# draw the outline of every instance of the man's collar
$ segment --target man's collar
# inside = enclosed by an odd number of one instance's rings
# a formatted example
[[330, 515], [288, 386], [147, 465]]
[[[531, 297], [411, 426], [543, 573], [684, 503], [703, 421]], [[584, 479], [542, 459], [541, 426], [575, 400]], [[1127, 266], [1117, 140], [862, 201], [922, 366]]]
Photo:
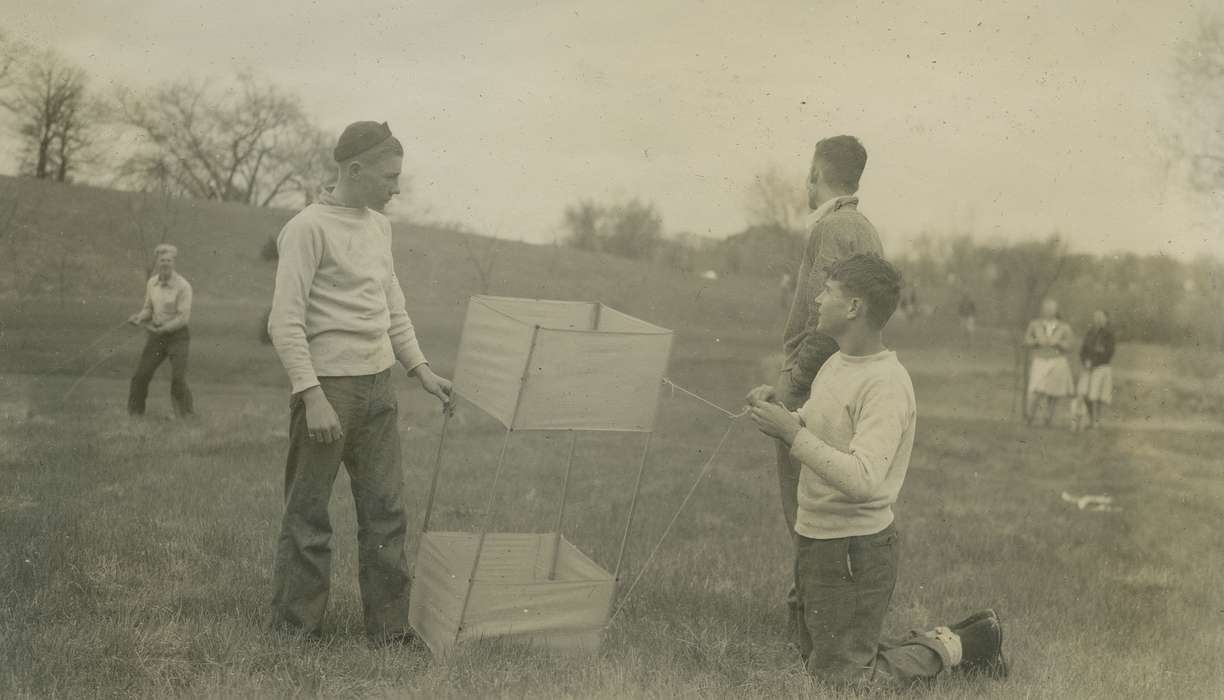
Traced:
[[857, 205], [858, 199], [857, 195], [843, 195], [829, 199], [819, 206], [811, 215], [811, 221], [814, 222], [818, 221], [831, 212], [849, 205]]
[[329, 186], [321, 189], [316, 198], [316, 202], [323, 205], [356, 210], [363, 210], [367, 207], [361, 206], [354, 206], [343, 202], [335, 195], [335, 186]]

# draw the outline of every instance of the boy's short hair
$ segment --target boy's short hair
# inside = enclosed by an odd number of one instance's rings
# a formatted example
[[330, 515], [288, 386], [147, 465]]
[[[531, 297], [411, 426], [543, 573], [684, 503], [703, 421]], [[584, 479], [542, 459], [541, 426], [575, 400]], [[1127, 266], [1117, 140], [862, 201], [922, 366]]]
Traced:
[[833, 263], [828, 269], [828, 280], [840, 282], [850, 295], [864, 299], [867, 304], [867, 317], [870, 323], [877, 328], [883, 328], [897, 308], [903, 283], [902, 276], [896, 267], [875, 253], [858, 253]]
[[172, 258], [176, 258], [178, 253], [176, 246], [167, 243], [163, 243], [156, 246], [153, 252], [154, 256], [154, 259], [159, 259], [164, 255], [168, 255]]
[[813, 172], [819, 162], [821, 171], [827, 181], [832, 185], [843, 189], [851, 193], [857, 192], [867, 159], [867, 152], [861, 142], [852, 135], [839, 135], [820, 140], [816, 145], [812, 165]]

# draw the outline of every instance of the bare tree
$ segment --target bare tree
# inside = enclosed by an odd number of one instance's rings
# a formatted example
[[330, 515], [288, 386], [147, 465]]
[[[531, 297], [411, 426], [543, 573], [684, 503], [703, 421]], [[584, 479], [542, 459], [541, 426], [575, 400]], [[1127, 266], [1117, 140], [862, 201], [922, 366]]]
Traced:
[[663, 241], [663, 219], [654, 204], [635, 198], [608, 206], [601, 205], [591, 200], [583, 199], [565, 209], [563, 227], [569, 231], [564, 241], [569, 246], [585, 250], [602, 251], [633, 259], [652, 259]]
[[152, 251], [159, 244], [168, 242], [172, 231], [181, 228], [181, 216], [183, 208], [171, 189], [161, 188], [156, 190], [133, 194], [128, 200], [125, 213], [126, 224], [130, 235], [130, 258], [142, 276], [141, 281], [147, 280], [152, 274], [153, 266]]
[[489, 294], [493, 279], [493, 272], [498, 258], [499, 238], [492, 236], [481, 236], [468, 232], [457, 232], [461, 237], [462, 243], [469, 261], [477, 273], [480, 294]]
[[563, 225], [568, 232], [565, 240], [566, 244], [572, 247], [584, 250], [599, 250], [601, 246], [601, 230], [606, 212], [605, 208], [590, 199], [583, 199], [573, 205], [567, 206], [564, 212]]
[[785, 173], [775, 165], [755, 176], [748, 189], [745, 203], [749, 224], [759, 226], [774, 226], [789, 231], [799, 230], [808, 209], [806, 193], [800, 182]]
[[624, 257], [636, 259], [652, 259], [662, 240], [663, 224], [662, 217], [653, 203], [640, 201], [637, 198], [615, 205], [608, 210], [604, 238], [604, 250]]
[[122, 93], [117, 102], [119, 121], [136, 131], [146, 145], [130, 158], [121, 169], [124, 177], [143, 188], [167, 188], [192, 197], [271, 206], [295, 194], [309, 198], [318, 183], [325, 181], [327, 169], [326, 136], [308, 120], [297, 97], [248, 73], [240, 73], [230, 85], [218, 87], [207, 81], [182, 80], [165, 83], [142, 94]]
[[93, 121], [87, 94], [87, 77], [83, 69], [72, 64], [50, 48], [34, 51], [19, 50], [19, 55], [0, 59], [0, 68], [12, 73], [11, 86], [0, 102], [14, 117], [17, 135], [22, 143], [24, 169], [36, 178], [68, 181], [79, 164], [79, 157], [89, 144], [90, 130]]
[[994, 283], [1001, 297], [1011, 300], [1012, 304], [1004, 312], [1013, 350], [1015, 380], [1012, 394], [1011, 415], [1014, 417], [1017, 399], [1021, 408], [1022, 417], [1027, 419], [1027, 405], [1024, 399], [1029, 388], [1029, 353], [1023, 342], [1028, 321], [1034, 317], [1043, 299], [1047, 297], [1055, 284], [1064, 273], [1070, 258], [1067, 241], [1059, 235], [1053, 235], [1044, 241], [1027, 242], [998, 249], [996, 253], [1001, 271]]
[[12, 38], [2, 30], [0, 30], [0, 92], [7, 88], [13, 76], [19, 55], [27, 49], [24, 44]]
[[1166, 141], [1171, 156], [1185, 182], [1205, 198], [1208, 204], [1218, 213], [1224, 214], [1224, 15], [1203, 16], [1196, 33], [1179, 47], [1175, 63], [1175, 85], [1174, 102], [1177, 112], [1173, 127], [1167, 135]]

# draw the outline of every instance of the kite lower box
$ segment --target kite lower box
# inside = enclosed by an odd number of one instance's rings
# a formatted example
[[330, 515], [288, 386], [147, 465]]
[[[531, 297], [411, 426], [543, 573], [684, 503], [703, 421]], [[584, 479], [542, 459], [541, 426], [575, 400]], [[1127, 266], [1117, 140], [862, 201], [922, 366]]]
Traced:
[[498, 638], [566, 653], [591, 653], [598, 651], [615, 591], [614, 577], [562, 537], [555, 534], [487, 533], [477, 568], [472, 574], [481, 536], [476, 532], [425, 532], [419, 549], [410, 604], [410, 622], [435, 655], [446, 655], [458, 644], [472, 640]]

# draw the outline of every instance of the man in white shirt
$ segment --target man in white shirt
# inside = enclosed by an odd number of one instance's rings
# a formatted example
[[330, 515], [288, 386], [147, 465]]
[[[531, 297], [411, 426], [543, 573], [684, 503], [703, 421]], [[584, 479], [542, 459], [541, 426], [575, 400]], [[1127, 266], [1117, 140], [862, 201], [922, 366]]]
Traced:
[[358, 520], [359, 578], [367, 636], [374, 642], [393, 642], [411, 638], [408, 616], [409, 577], [405, 546], [407, 523], [395, 392], [390, 369], [398, 362], [449, 409], [451, 382], [434, 374], [418, 344], [393, 264], [390, 223], [381, 211], [397, 193], [404, 150], [385, 123], [357, 122], [344, 129], [332, 154], [340, 167], [337, 184], [287, 223], [278, 237], [278, 268], [268, 331], [291, 383], [290, 441], [285, 474], [285, 511], [273, 568], [273, 620], [276, 625], [307, 637], [320, 636], [329, 592], [331, 527], [327, 508], [340, 463], [349, 473]]
[[186, 381], [190, 341], [188, 327], [192, 303], [192, 287], [175, 269], [177, 248], [169, 244], [160, 244], [155, 249], [155, 273], [147, 282], [144, 304], [140, 311], [128, 318], [128, 323], [145, 328], [148, 335], [136, 371], [131, 379], [128, 402], [128, 413], [133, 416], [144, 416], [149, 385], [157, 369], [165, 359], [169, 358], [171, 365], [171, 397], [176, 417], [185, 418], [194, 415], [192, 395]]
[[904, 687], [947, 670], [1005, 676], [1001, 627], [994, 611], [983, 610], [958, 623], [886, 643], [880, 640], [884, 619], [896, 581], [900, 542], [892, 510], [907, 473], [916, 427], [916, 403], [909, 374], [882, 341], [882, 329], [897, 308], [902, 278], [895, 268], [876, 254], [860, 253], [833, 263], [817, 300], [818, 330], [836, 341], [839, 349], [821, 366], [811, 386], [810, 397], [795, 413], [782, 406], [776, 388], [762, 385], [749, 394], [752, 418], [763, 432], [788, 446], [789, 454], [802, 468], [797, 489], [795, 584], [802, 623], [795, 629], [796, 641], [810, 673], [833, 684]]

